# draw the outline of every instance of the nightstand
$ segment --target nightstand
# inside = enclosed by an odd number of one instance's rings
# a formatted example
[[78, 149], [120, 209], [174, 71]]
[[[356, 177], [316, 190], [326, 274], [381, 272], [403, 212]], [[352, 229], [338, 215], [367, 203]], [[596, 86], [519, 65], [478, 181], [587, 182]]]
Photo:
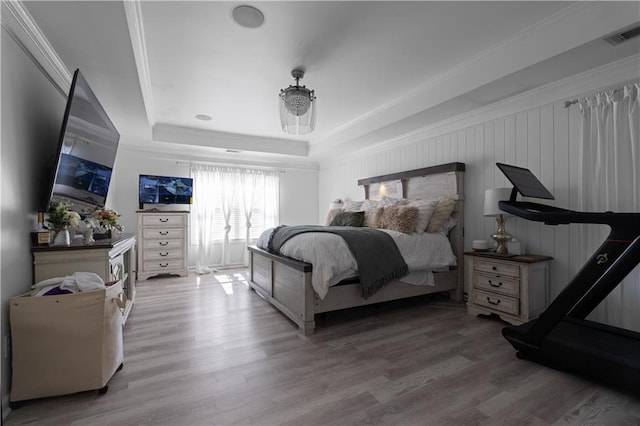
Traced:
[[515, 325], [521, 324], [536, 317], [545, 310], [549, 302], [550, 292], [549, 288], [550, 276], [550, 269], [552, 257], [536, 255], [522, 255], [507, 257], [485, 252], [465, 252], [465, 286], [469, 292], [467, 307], [468, 313], [472, 315], [483, 314], [495, 314], [503, 320]]

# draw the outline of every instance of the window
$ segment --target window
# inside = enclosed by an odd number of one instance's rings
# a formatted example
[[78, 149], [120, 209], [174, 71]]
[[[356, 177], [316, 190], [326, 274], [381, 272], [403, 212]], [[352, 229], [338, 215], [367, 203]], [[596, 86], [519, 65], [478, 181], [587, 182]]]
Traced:
[[[208, 242], [224, 242], [227, 229], [229, 241], [240, 240], [247, 242], [255, 241], [265, 229], [276, 226], [278, 221], [279, 176], [278, 172], [197, 165], [191, 167], [194, 180], [194, 200], [191, 231], [192, 241], [198, 243], [208, 240]], [[247, 222], [249, 222], [249, 241], [246, 241]], [[228, 212], [228, 228], [224, 212]]]

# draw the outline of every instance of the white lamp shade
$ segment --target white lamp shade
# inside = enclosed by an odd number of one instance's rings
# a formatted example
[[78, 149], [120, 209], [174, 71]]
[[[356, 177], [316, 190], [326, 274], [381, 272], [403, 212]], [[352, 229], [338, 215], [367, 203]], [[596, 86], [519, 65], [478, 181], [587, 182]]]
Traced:
[[512, 188], [494, 188], [485, 191], [484, 206], [484, 216], [496, 217], [501, 214], [507, 216], [511, 215], [510, 214], [499, 209], [498, 205], [499, 201], [508, 201], [512, 192]]
[[330, 202], [329, 209], [331, 210], [338, 209], [342, 209], [344, 206], [344, 204], [340, 202], [332, 202], [331, 204]]

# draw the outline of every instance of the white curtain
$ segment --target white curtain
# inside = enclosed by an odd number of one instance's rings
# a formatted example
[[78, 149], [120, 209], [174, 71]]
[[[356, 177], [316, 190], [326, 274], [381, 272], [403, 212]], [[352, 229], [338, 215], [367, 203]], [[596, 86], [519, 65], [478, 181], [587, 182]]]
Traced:
[[218, 169], [214, 172], [220, 176], [220, 185], [219, 189], [220, 195], [220, 204], [224, 219], [224, 238], [222, 246], [222, 265], [227, 266], [231, 265], [231, 259], [229, 234], [232, 228], [231, 223], [231, 215], [234, 204], [234, 200], [237, 189], [238, 171], [231, 169]]
[[247, 246], [257, 239], [262, 231], [278, 224], [279, 214], [279, 173], [266, 171], [223, 167], [195, 164], [190, 168], [194, 179], [194, 197], [192, 221], [192, 241], [197, 241], [196, 273], [209, 273], [213, 270], [212, 266], [233, 266], [248, 265]]
[[[242, 204], [245, 221], [246, 230], [245, 237], [245, 246], [249, 245], [251, 240], [250, 236], [251, 226], [251, 218], [253, 211], [256, 196], [258, 177], [257, 173], [244, 173], [240, 175], [242, 191], [243, 191]], [[248, 251], [243, 249], [243, 264], [248, 267]]]
[[219, 174], [210, 172], [207, 166], [195, 165], [191, 165], [191, 173], [194, 180], [194, 201], [191, 218], [193, 231], [192, 236], [198, 247], [196, 259], [196, 273], [201, 274], [212, 273], [212, 268], [208, 265], [211, 265], [214, 254], [214, 241], [209, 237], [213, 234], [214, 224], [214, 219], [217, 203], [216, 199], [212, 194], [215, 188], [220, 187]]
[[[581, 175], [579, 191], [579, 211], [590, 211], [640, 212], [640, 101], [638, 97], [640, 84], [635, 83], [616, 90], [610, 90], [579, 100], [581, 119]], [[640, 331], [640, 267], [636, 267], [588, 317], [593, 320], [606, 323], [619, 327]], [[609, 227], [602, 225], [579, 225], [580, 244], [579, 255], [584, 262], [591, 255], [608, 235]]]

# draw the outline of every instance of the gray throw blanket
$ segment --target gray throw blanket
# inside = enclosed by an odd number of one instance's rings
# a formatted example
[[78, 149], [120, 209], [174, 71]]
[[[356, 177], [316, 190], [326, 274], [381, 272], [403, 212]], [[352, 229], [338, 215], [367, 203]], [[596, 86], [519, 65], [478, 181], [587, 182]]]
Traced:
[[358, 266], [358, 271], [362, 289], [362, 296], [366, 299], [391, 281], [408, 274], [409, 270], [395, 242], [390, 235], [376, 229], [355, 227], [306, 225], [298, 226], [279, 226], [274, 229], [269, 239], [268, 246], [268, 252], [280, 255], [280, 247], [289, 239], [302, 233], [313, 232], [327, 232], [336, 234], [343, 238], [350, 250]]

